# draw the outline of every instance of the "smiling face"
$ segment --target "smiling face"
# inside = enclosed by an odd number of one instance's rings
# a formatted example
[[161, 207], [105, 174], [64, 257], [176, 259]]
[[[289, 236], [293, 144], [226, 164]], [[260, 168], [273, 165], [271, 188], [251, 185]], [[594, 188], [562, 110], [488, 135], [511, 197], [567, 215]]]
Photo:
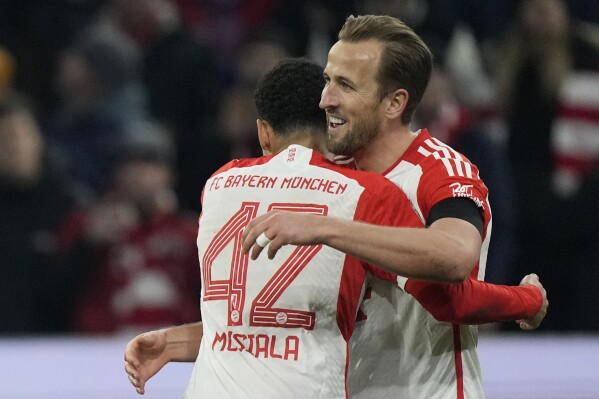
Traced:
[[381, 43], [374, 40], [356, 42], [338, 41], [330, 50], [326, 67], [324, 72], [326, 84], [321, 97], [320, 107], [326, 111], [328, 124], [328, 134], [327, 147], [333, 154], [352, 156], [377, 137], [384, 115], [383, 103], [379, 96], [379, 84], [377, 78], [379, 64], [383, 47]]

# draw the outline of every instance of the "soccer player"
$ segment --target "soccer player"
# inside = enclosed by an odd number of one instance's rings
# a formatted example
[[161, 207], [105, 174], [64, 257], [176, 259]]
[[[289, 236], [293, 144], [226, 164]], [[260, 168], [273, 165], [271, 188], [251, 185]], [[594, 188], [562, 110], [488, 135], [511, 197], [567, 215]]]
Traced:
[[[269, 259], [286, 244], [325, 244], [389, 270], [400, 265], [406, 278], [397, 279], [402, 290], [394, 289], [391, 283], [374, 278], [364, 304], [362, 317], [351, 342], [351, 362], [349, 370], [349, 389], [352, 398], [394, 397], [459, 399], [484, 397], [480, 368], [476, 352], [477, 324], [518, 318], [522, 329], [535, 329], [545, 316], [548, 304], [545, 292], [536, 275], [525, 276], [520, 287], [495, 286], [482, 282], [491, 228], [491, 215], [486, 188], [478, 175], [477, 168], [465, 157], [430, 135], [426, 129], [412, 133], [410, 121], [428, 83], [432, 67], [432, 56], [425, 44], [410, 28], [395, 18], [384, 16], [349, 16], [339, 34], [339, 41], [331, 48], [325, 70], [326, 86], [322, 94], [321, 105], [328, 117], [328, 149], [335, 154], [352, 156], [358, 168], [382, 174], [404, 190], [427, 229], [408, 229], [376, 226], [328, 217], [274, 211], [250, 221], [244, 233], [243, 251], [250, 251], [255, 260], [266, 245]], [[444, 284], [417, 280], [410, 277], [457, 282], [464, 280], [462, 284]], [[263, 237], [259, 245], [254, 245], [257, 236]]]
[[397, 276], [376, 269], [335, 249], [321, 245], [284, 247], [273, 261], [264, 257], [253, 261], [241, 253], [241, 234], [251, 219], [270, 210], [279, 209], [296, 213], [314, 214], [389, 226], [424, 227], [402, 190], [382, 176], [338, 166], [314, 149], [326, 150], [326, 116], [318, 106], [324, 82], [322, 68], [306, 60], [289, 60], [279, 64], [259, 82], [255, 97], [259, 118], [257, 122], [259, 139], [266, 157], [235, 160], [222, 167], [207, 182], [202, 193], [202, 209], [197, 240], [202, 274], [202, 322], [152, 332], [138, 336], [128, 344], [125, 355], [127, 374], [139, 393], [144, 393], [145, 382], [169, 361], [197, 361], [184, 398], [347, 398], [347, 367], [349, 360], [349, 340], [354, 329], [359, 305], [363, 297], [367, 272], [395, 282]]

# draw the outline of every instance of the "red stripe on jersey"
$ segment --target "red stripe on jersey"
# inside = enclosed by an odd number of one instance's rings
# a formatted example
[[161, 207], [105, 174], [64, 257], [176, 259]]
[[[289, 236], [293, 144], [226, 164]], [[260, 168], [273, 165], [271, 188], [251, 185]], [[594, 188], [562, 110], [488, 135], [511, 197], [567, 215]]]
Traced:
[[[431, 136], [427, 129], [422, 129], [405, 151], [403, 155], [386, 170], [381, 174], [386, 175], [396, 168], [400, 162], [405, 161], [415, 164], [421, 164], [412, 158], [416, 155], [419, 159], [422, 156], [430, 155], [444, 163], [445, 166], [448, 170], [448, 174], [452, 176], [450, 160], [462, 171], [462, 174], [468, 174], [468, 177], [473, 178], [478, 176], [472, 172], [470, 161], [463, 155], [444, 143]], [[468, 169], [461, 169], [463, 167]]]
[[349, 399], [349, 391], [347, 386], [348, 376], [348, 371], [350, 363], [350, 359], [349, 354], [350, 351], [349, 346], [349, 342], [346, 342], [346, 355], [345, 374], [344, 383], [345, 395], [346, 399]]
[[366, 277], [366, 270], [360, 261], [350, 256], [346, 256], [341, 277], [337, 305], [337, 323], [342, 335], [347, 342], [350, 339], [355, 325], [358, 308], [361, 297], [362, 288]]
[[349, 399], [349, 393], [347, 383], [350, 360], [349, 341], [354, 330], [362, 288], [366, 277], [366, 270], [358, 259], [346, 255], [340, 282], [336, 316], [339, 329], [346, 342], [346, 358], [344, 374], [345, 374], [344, 386], [346, 399]]
[[[340, 282], [337, 306], [337, 322], [342, 335], [348, 343], [354, 329], [362, 289], [366, 276], [366, 268], [364, 263], [355, 258], [346, 255]], [[371, 212], [372, 208], [373, 198], [367, 195], [365, 190], [358, 201], [354, 215], [354, 220], [358, 220], [370, 222], [382, 222], [383, 218], [376, 214]]]
[[454, 347], [455, 361], [456, 379], [457, 399], [464, 399], [464, 391], [463, 370], [462, 359], [461, 350], [462, 352], [461, 343], [461, 333], [459, 325], [455, 324], [453, 326]]

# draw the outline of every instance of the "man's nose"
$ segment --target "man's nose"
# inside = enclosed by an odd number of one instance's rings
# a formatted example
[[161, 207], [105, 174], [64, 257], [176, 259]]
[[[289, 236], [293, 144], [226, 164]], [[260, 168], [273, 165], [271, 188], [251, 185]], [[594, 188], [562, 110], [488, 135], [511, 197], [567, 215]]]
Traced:
[[334, 94], [334, 89], [330, 84], [325, 86], [322, 92], [321, 99], [319, 105], [321, 109], [325, 110], [329, 108], [337, 106], [336, 96]]

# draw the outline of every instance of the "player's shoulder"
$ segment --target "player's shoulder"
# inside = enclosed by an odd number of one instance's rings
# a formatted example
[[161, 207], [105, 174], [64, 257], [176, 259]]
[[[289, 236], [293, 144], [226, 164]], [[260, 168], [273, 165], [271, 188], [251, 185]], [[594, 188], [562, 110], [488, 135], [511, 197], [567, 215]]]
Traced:
[[413, 162], [418, 164], [425, 175], [443, 177], [465, 178], [474, 180], [478, 180], [478, 169], [466, 156], [447, 144], [432, 136], [424, 129], [418, 136], [409, 150], [409, 156]]
[[382, 175], [372, 172], [363, 171], [350, 168], [343, 165], [340, 165], [335, 162], [327, 161], [327, 163], [323, 166], [344, 176], [345, 178], [353, 180], [366, 190], [375, 194], [387, 191], [395, 192], [395, 191], [399, 190], [397, 186], [388, 179]]
[[472, 163], [465, 155], [458, 151], [448, 144], [430, 135], [427, 130], [423, 130], [418, 136], [414, 143], [412, 150], [418, 154], [418, 156], [426, 158], [427, 160], [436, 165], [444, 162], [445, 159], [456, 159], [463, 162]]
[[274, 157], [270, 154], [269, 156], [265, 156], [253, 158], [244, 158], [234, 159], [222, 166], [213, 173], [211, 177], [236, 169], [243, 168], [247, 168], [255, 166], [262, 165], [266, 163]]

